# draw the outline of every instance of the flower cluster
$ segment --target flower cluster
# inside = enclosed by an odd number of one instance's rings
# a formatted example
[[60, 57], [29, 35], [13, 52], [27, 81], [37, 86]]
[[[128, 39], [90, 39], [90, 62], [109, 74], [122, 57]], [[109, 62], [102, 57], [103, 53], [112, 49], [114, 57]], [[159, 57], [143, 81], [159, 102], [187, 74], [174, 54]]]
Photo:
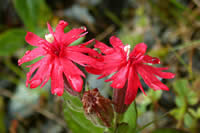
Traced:
[[125, 96], [125, 104], [130, 104], [135, 98], [139, 87], [144, 93], [145, 93], [141, 84], [138, 74], [142, 77], [145, 83], [151, 88], [155, 90], [169, 90], [167, 86], [162, 83], [157, 77], [168, 79], [173, 78], [175, 75], [169, 72], [163, 72], [163, 70], [167, 70], [169, 68], [158, 67], [154, 67], [149, 64], [159, 64], [160, 60], [159, 59], [145, 54], [147, 47], [147, 45], [143, 43], [137, 44], [134, 49], [130, 52], [130, 45], [123, 45], [120, 39], [114, 36], [110, 37], [110, 41], [112, 48], [103, 43], [96, 40], [94, 46], [101, 50], [102, 54], [100, 54], [96, 51], [87, 47], [86, 46], [95, 40], [93, 39], [85, 43], [74, 46], [70, 46], [71, 43], [87, 34], [86, 28], [79, 28], [73, 29], [66, 33], [64, 32], [64, 28], [69, 24], [64, 21], [60, 21], [54, 32], [49, 24], [47, 24], [49, 32], [49, 34], [45, 35], [45, 39], [43, 39], [33, 33], [28, 32], [25, 38], [26, 42], [33, 46], [37, 46], [37, 48], [26, 52], [24, 56], [18, 61], [19, 65], [32, 60], [40, 56], [44, 57], [37, 62], [29, 66], [30, 70], [27, 74], [26, 86], [31, 88], [35, 88], [41, 85], [40, 87], [44, 86], [51, 77], [51, 90], [52, 94], [62, 95], [64, 91], [64, 78], [66, 78], [69, 85], [74, 91], [81, 92], [83, 84], [83, 78], [85, 78], [85, 74], [75, 65], [78, 64], [84, 67], [89, 73], [101, 75], [99, 78], [102, 78], [114, 74], [113, 76], [106, 80], [105, 82], [112, 81], [110, 86], [115, 89], [120, 89], [127, 85]]

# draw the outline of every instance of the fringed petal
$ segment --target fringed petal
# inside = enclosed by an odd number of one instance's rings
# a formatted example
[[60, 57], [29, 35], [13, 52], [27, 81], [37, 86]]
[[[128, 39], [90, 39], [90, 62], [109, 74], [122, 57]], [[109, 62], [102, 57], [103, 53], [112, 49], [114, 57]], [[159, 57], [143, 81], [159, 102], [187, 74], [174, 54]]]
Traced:
[[66, 76], [70, 85], [73, 89], [74, 90], [78, 92], [81, 92], [83, 84], [83, 79], [78, 75], [71, 75], [73, 76], [68, 75]]
[[141, 63], [141, 67], [142, 67], [147, 71], [150, 73], [154, 73], [153, 74], [165, 79], [170, 79], [175, 77], [175, 74], [174, 74], [170, 72], [163, 72], [160, 70], [158, 69], [160, 68], [153, 67], [148, 65], [142, 64]]
[[94, 40], [89, 40], [91, 41], [86, 42], [86, 44], [82, 44], [74, 46], [71, 46], [67, 47], [67, 50], [70, 51], [84, 53], [94, 57], [99, 57], [100, 59], [101, 56], [98, 52], [90, 48], [85, 47], [87, 43], [88, 46], [89, 43], [87, 42], [91, 42], [90, 43]]
[[86, 35], [87, 34], [86, 29], [78, 28], [74, 28], [76, 29], [73, 29], [63, 35], [62, 38], [61, 42], [66, 46], [70, 45], [71, 43], [80, 38]]
[[119, 89], [124, 87], [125, 84], [127, 80], [127, 75], [129, 67], [129, 64], [126, 64], [128, 65], [121, 67], [123, 68], [119, 68], [121, 69], [116, 73], [109, 79], [106, 81], [113, 81], [111, 85], [109, 85], [113, 88]]
[[147, 47], [148, 46], [144, 43], [140, 43], [136, 45], [133, 50], [130, 54], [130, 57], [136, 58], [136, 59], [145, 54]]
[[54, 33], [52, 28], [50, 24], [47, 22], [48, 31], [53, 35]]
[[80, 92], [82, 89], [83, 81], [81, 77], [81, 76], [85, 77], [85, 76], [82, 71], [78, 69], [76, 65], [74, 65], [71, 61], [63, 59], [61, 61], [63, 66], [63, 70], [66, 77], [70, 85], [75, 91]]
[[33, 77], [29, 82], [30, 86], [30, 88], [35, 88], [39, 86], [45, 78], [48, 72], [49, 68], [50, 61], [50, 57], [48, 56], [46, 57], [45, 57], [41, 60], [40, 65], [41, 66], [39, 66], [37, 71]]
[[160, 62], [159, 58], [148, 56], [150, 55], [144, 55], [143, 60], [144, 63], [159, 64], [160, 64]]
[[99, 48], [100, 49], [102, 53], [106, 54], [110, 54], [114, 52], [113, 48], [108, 47], [107, 45], [101, 42], [96, 40], [95, 43], [94, 47], [97, 48]]
[[139, 85], [140, 80], [139, 82], [138, 78], [139, 79], [137, 74], [133, 68], [134, 67], [130, 67], [128, 77], [128, 83], [125, 99], [125, 104], [131, 104], [134, 100], [136, 97]]
[[63, 70], [61, 65], [60, 64], [59, 60], [57, 59], [55, 59], [54, 64], [52, 71], [51, 80], [51, 90], [52, 94], [57, 94], [58, 96], [62, 96], [63, 92], [64, 92], [64, 85], [63, 74]]
[[35, 34], [31, 32], [27, 32], [25, 39], [27, 43], [31, 44], [29, 45], [37, 46], [41, 46], [41, 43], [38, 42], [42, 41], [46, 41]]
[[113, 66], [108, 65], [111, 67], [106, 66], [105, 68], [102, 68], [101, 76], [97, 78], [99, 79], [103, 78], [117, 71], [118, 70], [118, 66], [113, 65]]
[[62, 20], [58, 22], [60, 23], [56, 26], [55, 33], [56, 40], [61, 44], [62, 44], [65, 39], [64, 36], [65, 36], [64, 29], [68, 24], [68, 23]]
[[63, 70], [66, 76], [69, 75], [79, 75], [85, 77], [85, 75], [77, 66], [67, 59], [63, 58], [64, 59], [60, 59], [61, 64], [62, 62]]
[[100, 69], [87, 66], [86, 65], [85, 69], [87, 72], [93, 74], [98, 75], [102, 74], [102, 70]]
[[41, 88], [47, 83], [50, 78], [52, 70], [53, 65], [51, 64], [50, 63], [45, 76], [43, 82], [40, 87]]
[[115, 48], [119, 48], [123, 49], [124, 47], [124, 46], [121, 40], [115, 36], [111, 36], [113, 37], [110, 37], [110, 44]]
[[169, 88], [165, 85], [159, 80], [158, 81], [157, 77], [154, 76], [153, 73], [149, 72], [149, 71], [144, 69], [142, 66], [138, 66], [137, 68], [137, 72], [141, 75], [144, 80], [145, 83], [151, 88], [155, 90], [169, 90]]
[[88, 65], [95, 68], [101, 67], [103, 64], [99, 62], [95, 59], [91, 57], [78, 52], [76, 52], [68, 51], [67, 56], [68, 54], [67, 58], [73, 61], [74, 62], [75, 62], [83, 66], [87, 66]]
[[30, 51], [31, 50], [27, 51], [26, 51], [25, 55], [20, 59], [18, 61], [18, 65], [20, 65], [24, 63], [32, 60], [40, 56], [42, 56], [46, 54], [46, 51], [44, 49], [40, 48], [36, 48], [34, 49]]

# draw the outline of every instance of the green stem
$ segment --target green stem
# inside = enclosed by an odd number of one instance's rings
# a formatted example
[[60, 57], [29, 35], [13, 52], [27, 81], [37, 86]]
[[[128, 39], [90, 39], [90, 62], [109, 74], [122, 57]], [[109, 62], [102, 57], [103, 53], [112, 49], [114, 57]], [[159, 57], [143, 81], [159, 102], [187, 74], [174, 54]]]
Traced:
[[135, 100], [133, 101], [134, 105], [136, 114], [136, 128], [137, 126], [138, 113], [136, 102]]

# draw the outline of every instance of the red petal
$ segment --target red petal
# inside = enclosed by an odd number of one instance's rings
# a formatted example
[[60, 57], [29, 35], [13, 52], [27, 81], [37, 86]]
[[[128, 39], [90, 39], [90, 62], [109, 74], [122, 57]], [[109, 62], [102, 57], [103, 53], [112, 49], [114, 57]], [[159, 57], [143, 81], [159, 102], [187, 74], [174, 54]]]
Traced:
[[141, 66], [137, 66], [137, 70], [138, 72], [142, 77], [147, 85], [151, 88], [157, 90], [169, 90], [169, 88], [165, 85], [159, 80], [158, 81], [157, 77], [155, 77], [152, 73], [147, 70], [146, 70]]
[[123, 55], [119, 54], [121, 53], [115, 52], [114, 53], [106, 55], [105, 57], [104, 55], [104, 62], [109, 64], [114, 63], [124, 63], [122, 62], [127, 61], [123, 59]]
[[101, 55], [99, 54], [98, 53], [98, 52], [90, 48], [88, 48], [84, 46], [81, 44], [80, 45], [72, 46], [67, 47], [67, 50], [71, 51], [76, 52], [86, 53], [92, 56], [97, 56], [98, 57]]
[[140, 82], [138, 76], [136, 72], [133, 68], [134, 67], [130, 67], [129, 71], [128, 80], [128, 85], [125, 98], [125, 104], [131, 104], [132, 102], [136, 97]]
[[54, 34], [53, 30], [50, 24], [47, 22], [47, 26], [50, 33], [53, 34]]
[[160, 62], [159, 58], [148, 56], [150, 55], [144, 55], [143, 59], [144, 63], [149, 63], [156, 64], [160, 64]]
[[29, 83], [29, 81], [33, 73], [34, 71], [35, 73], [35, 71], [41, 64], [43, 60], [42, 58], [41, 60], [31, 65], [30, 71], [27, 73], [26, 78], [27, 76], [26, 83], [26, 87], [28, 87]]
[[36, 80], [35, 80], [31, 82], [30, 83], [30, 88], [33, 88], [31, 89], [38, 87], [42, 82], [42, 80], [40, 79]]
[[56, 40], [60, 42], [61, 44], [63, 41], [64, 38], [65, 40], [64, 36], [65, 32], [64, 34], [64, 29], [68, 24], [68, 23], [62, 20], [60, 21], [59, 22], [59, 23], [56, 28], [55, 30], [55, 34]]
[[103, 43], [96, 40], [95, 43], [94, 47], [97, 48], [99, 48], [100, 49], [102, 53], [106, 54], [110, 54], [114, 52], [113, 48], [108, 47], [107, 45]]
[[[29, 82], [30, 84], [30, 88], [34, 88], [40, 85], [45, 78], [47, 74], [49, 69], [49, 65], [51, 60], [50, 61], [51, 58], [47, 56], [43, 58], [41, 63], [40, 64], [40, 65], [36, 73], [33, 77]], [[41, 81], [40, 83], [38, 82]], [[37, 85], [35, 84], [38, 83]], [[33, 86], [35, 87], [32, 87]]]
[[85, 69], [87, 72], [92, 74], [99, 75], [102, 73], [102, 70], [91, 67], [87, 67], [86, 65]]
[[52, 94], [57, 94], [58, 96], [62, 96], [62, 95], [64, 91], [64, 84], [63, 75], [63, 71], [62, 67], [59, 62], [59, 60], [55, 59], [54, 66], [52, 70], [51, 83], [51, 90]]
[[123, 88], [127, 80], [127, 73], [129, 68], [129, 64], [127, 64], [127, 65], [123, 67], [109, 79], [107, 81], [113, 80], [112, 84], [110, 86], [117, 89]]
[[121, 40], [118, 38], [114, 36], [112, 36], [111, 38], [110, 36], [110, 41], [111, 45], [115, 48], [119, 48], [119, 47], [123, 49], [124, 47], [124, 46]]
[[67, 59], [63, 59], [65, 58], [59, 60], [61, 61], [63, 68], [63, 70], [66, 76], [69, 75], [77, 75], [85, 77], [85, 75], [77, 66]]
[[39, 46], [42, 44], [38, 42], [42, 41], [46, 41], [43, 39], [31, 32], [27, 32], [25, 39], [27, 43], [29, 43], [31, 45], [35, 46]]
[[51, 75], [52, 67], [54, 65], [50, 64], [49, 65], [49, 66], [47, 70], [46, 75], [42, 84], [40, 87], [41, 88], [47, 83]]
[[92, 39], [84, 43], [77, 45], [80, 47], [84, 47], [92, 43], [95, 39]]
[[71, 76], [67, 75], [67, 78], [70, 85], [75, 91], [80, 92], [81, 92], [83, 83], [83, 79], [78, 75], [73, 75]]
[[97, 78], [99, 79], [103, 78], [117, 71], [118, 69], [118, 65], [117, 65], [113, 63], [114, 64], [109, 64], [105, 65], [101, 70], [102, 70], [101, 74], [103, 74], [99, 77]]
[[130, 57], [134, 57], [137, 58], [145, 54], [147, 47], [148, 46], [144, 43], [140, 43], [136, 45], [131, 53], [130, 52]]
[[175, 76], [175, 74], [168, 72], [162, 72], [159, 67], [158, 69], [155, 67], [154, 67], [143, 64], [144, 65], [140, 65], [150, 73], [154, 73], [153, 74], [158, 76], [162, 78], [169, 79], [176, 77]]
[[78, 52], [76, 52], [68, 51], [67, 55], [68, 54], [67, 58], [68, 56], [68, 59], [72, 60], [72, 61], [77, 63], [83, 66], [88, 65], [92, 67], [97, 68], [102, 66], [102, 63], [98, 62], [97, 60], [93, 58]]
[[18, 65], [20, 65], [24, 63], [32, 60], [40, 56], [42, 56], [46, 54], [46, 51], [42, 48], [36, 48], [31, 51], [26, 51], [25, 55], [20, 59], [18, 61]]
[[[63, 42], [65, 46], [67, 46], [73, 42], [81, 37], [83, 37], [85, 34], [86, 32], [85, 31], [85, 29], [79, 28], [75, 28], [77, 29], [73, 29], [66, 33], [62, 36], [62, 44]], [[83, 33], [82, 36], [81, 33]], [[85, 32], [85, 33], [84, 33], [82, 32]]]

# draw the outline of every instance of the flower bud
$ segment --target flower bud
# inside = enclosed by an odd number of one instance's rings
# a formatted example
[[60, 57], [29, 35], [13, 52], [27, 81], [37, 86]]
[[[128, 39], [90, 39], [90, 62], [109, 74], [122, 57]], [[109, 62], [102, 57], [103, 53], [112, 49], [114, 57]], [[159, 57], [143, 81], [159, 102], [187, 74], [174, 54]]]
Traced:
[[124, 104], [125, 102], [125, 96], [127, 88], [127, 82], [124, 87], [120, 89], [114, 89], [113, 92], [113, 98], [112, 100], [114, 104], [114, 108], [115, 112], [120, 113], [118, 114], [122, 114], [128, 109], [129, 105]]
[[92, 121], [95, 125], [102, 126], [110, 127], [114, 116], [114, 113], [112, 105], [112, 101], [100, 95], [100, 94], [97, 88], [95, 88], [95, 89], [87, 91], [83, 94], [82, 101], [85, 114], [88, 119]]

